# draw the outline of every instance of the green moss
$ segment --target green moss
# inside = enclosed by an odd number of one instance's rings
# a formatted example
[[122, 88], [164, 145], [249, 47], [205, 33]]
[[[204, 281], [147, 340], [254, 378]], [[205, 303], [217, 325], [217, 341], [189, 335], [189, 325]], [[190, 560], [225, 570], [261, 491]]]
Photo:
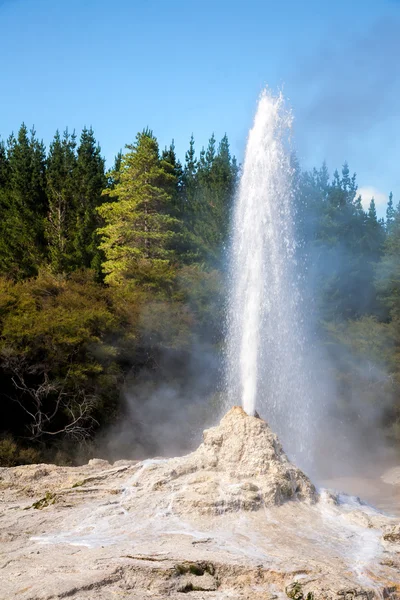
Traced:
[[84, 485], [85, 481], [86, 480], [80, 480], [76, 482], [72, 485], [72, 488], [80, 487], [80, 486]]
[[194, 575], [198, 576], [202, 576], [204, 574], [204, 570], [202, 569], [200, 565], [194, 564], [190, 564], [189, 568], [189, 572]]
[[27, 448], [19, 446], [15, 440], [10, 435], [0, 439], [0, 467], [11, 467], [19, 465], [32, 464], [40, 462], [40, 455], [38, 451], [33, 448]]
[[286, 587], [286, 595], [293, 600], [314, 600], [314, 596], [312, 592], [308, 592], [305, 596], [301, 585], [299, 582], [295, 582]]
[[213, 576], [215, 573], [215, 569], [212, 563], [201, 562], [199, 563], [185, 563], [175, 564], [175, 570], [177, 575], [183, 575], [189, 573], [196, 576], [202, 576], [206, 572]]
[[45, 496], [39, 500], [35, 502], [30, 506], [25, 508], [24, 510], [28, 510], [28, 509], [32, 508], [40, 510], [56, 503], [56, 498], [55, 494], [47, 491]]

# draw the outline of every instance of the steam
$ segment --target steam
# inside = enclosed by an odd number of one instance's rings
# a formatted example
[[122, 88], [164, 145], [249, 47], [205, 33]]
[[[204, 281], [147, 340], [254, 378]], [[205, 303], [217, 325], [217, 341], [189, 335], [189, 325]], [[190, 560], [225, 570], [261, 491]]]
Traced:
[[[293, 170], [288, 157], [288, 137], [292, 115], [286, 110], [282, 96], [275, 97], [264, 91], [249, 140], [233, 223], [233, 269], [230, 280], [228, 401], [217, 392], [221, 386], [221, 349], [200, 344], [194, 339], [188, 351], [165, 350], [128, 377], [123, 393], [125, 411], [122, 419], [109, 434], [106, 441], [107, 455], [113, 459], [179, 455], [194, 449], [200, 441], [202, 429], [215, 424], [223, 409], [243, 401], [246, 412], [253, 413], [257, 409], [279, 435], [290, 458], [318, 478], [361, 472], [368, 462], [392, 461], [382, 426], [389, 413], [392, 400], [391, 381], [384, 364], [367, 353], [362, 357], [353, 352], [351, 342], [345, 335], [331, 335], [320, 323], [325, 319], [316, 301], [320, 291], [320, 273], [315, 267], [319, 260], [314, 249], [304, 258], [301, 240], [295, 239], [294, 228], [296, 215], [293, 205], [298, 190], [291, 188]], [[324, 268], [326, 273], [346, 274], [348, 250], [338, 245], [335, 254], [326, 254]], [[376, 190], [360, 189], [364, 199], [371, 193], [379, 204], [380, 198]], [[380, 402], [376, 401], [384, 387], [389, 391]], [[307, 226], [308, 236], [313, 237], [313, 222]], [[360, 302], [370, 301], [360, 289]], [[383, 339], [382, 345], [389, 344], [391, 340]]]
[[133, 459], [141, 459], [158, 456], [169, 457], [181, 455], [193, 450], [199, 445], [203, 429], [214, 424], [219, 411], [218, 384], [220, 373], [220, 359], [216, 350], [210, 346], [197, 344], [194, 340], [187, 352], [180, 352], [164, 349], [156, 359], [151, 360], [137, 372], [132, 372], [126, 381], [122, 393], [123, 413], [120, 419], [99, 444], [108, 459], [113, 461], [124, 458]]

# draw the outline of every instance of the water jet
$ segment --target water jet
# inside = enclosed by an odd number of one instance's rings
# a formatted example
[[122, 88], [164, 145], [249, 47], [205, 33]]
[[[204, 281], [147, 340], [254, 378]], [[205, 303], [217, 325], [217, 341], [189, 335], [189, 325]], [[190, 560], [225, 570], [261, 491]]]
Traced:
[[311, 424], [315, 416], [311, 415], [310, 406], [312, 394], [305, 356], [307, 343], [304, 330], [298, 266], [296, 262], [296, 240], [294, 234], [295, 203], [292, 182], [293, 169], [290, 162], [289, 139], [292, 122], [291, 112], [286, 109], [283, 95], [274, 96], [265, 89], [260, 97], [253, 125], [248, 137], [242, 176], [234, 208], [230, 254], [230, 292], [228, 316], [227, 385], [229, 404], [233, 404], [240, 398], [246, 414], [255, 415], [256, 407], [262, 409], [273, 429], [277, 431], [290, 455], [304, 464], [311, 462], [312, 429]]

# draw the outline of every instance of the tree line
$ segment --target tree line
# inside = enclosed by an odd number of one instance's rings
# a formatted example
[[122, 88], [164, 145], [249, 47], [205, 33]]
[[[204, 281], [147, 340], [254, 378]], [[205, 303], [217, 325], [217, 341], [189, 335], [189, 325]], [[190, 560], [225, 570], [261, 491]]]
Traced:
[[[240, 171], [226, 135], [218, 142], [212, 134], [206, 147], [197, 153], [192, 135], [182, 164], [177, 156], [173, 142], [161, 151], [153, 131], [145, 129], [117, 155], [112, 169], [108, 172], [92, 128], [84, 128], [80, 135], [56, 132], [47, 152], [34, 130], [22, 125], [17, 134], [0, 143], [0, 382], [1, 420], [0, 463], [9, 465], [43, 459], [73, 461], [75, 449], [89, 443], [124, 413], [124, 390], [133, 386], [148, 371], [154, 381], [184, 381], [198, 344], [210, 350], [213, 364], [204, 393], [215, 391], [224, 344], [225, 298], [224, 273], [231, 210]], [[378, 219], [373, 198], [367, 211], [362, 206], [355, 175], [351, 175], [347, 163], [331, 177], [326, 166], [304, 172], [293, 155], [292, 163], [299, 264], [303, 267], [304, 293], [319, 316], [318, 334], [334, 364], [340, 410], [354, 419], [352, 399], [356, 393], [367, 402], [382, 404], [382, 425], [391, 439], [400, 441], [400, 406], [398, 390], [400, 379], [400, 210], [390, 195], [385, 219]], [[371, 362], [380, 368], [364, 369]]]
[[193, 135], [183, 164], [177, 159], [174, 143], [160, 151], [157, 139], [149, 129], [139, 132], [134, 142], [117, 155], [113, 168], [108, 172], [93, 130], [84, 128], [79, 139], [74, 132], [56, 133], [47, 153], [35, 132], [23, 124], [17, 135], [0, 144], [0, 369], [3, 439], [0, 460], [7, 464], [31, 460], [32, 455], [84, 443], [120, 415], [122, 389], [144, 369], [156, 372], [162, 356], [167, 352], [174, 353], [176, 363], [184, 364], [190, 361], [193, 339], [216, 346], [222, 342], [223, 307], [220, 272], [223, 247], [227, 240], [230, 211], [238, 174], [236, 159], [231, 156], [227, 135], [218, 144], [213, 134], [206, 148], [196, 155]]
[[371, 198], [368, 208], [364, 210], [357, 188], [356, 174], [351, 174], [347, 163], [330, 178], [326, 164], [319, 169], [303, 172], [294, 158], [293, 168], [296, 185], [296, 223], [298, 238], [303, 242], [298, 250], [304, 270], [306, 302], [318, 316], [317, 331], [319, 342], [328, 358], [327, 362], [335, 385], [335, 402], [331, 412], [342, 423], [348, 423], [348, 431], [362, 431], [366, 439], [374, 437], [379, 430], [390, 442], [398, 445], [400, 441], [400, 323], [399, 319], [400, 299], [400, 203], [395, 207], [393, 193], [389, 194], [385, 218], [378, 218], [374, 198]]

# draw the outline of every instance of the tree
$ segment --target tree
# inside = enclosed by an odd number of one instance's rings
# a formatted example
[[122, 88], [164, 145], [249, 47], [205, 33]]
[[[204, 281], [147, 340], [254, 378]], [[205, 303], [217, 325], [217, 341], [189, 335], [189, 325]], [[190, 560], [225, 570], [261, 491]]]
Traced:
[[43, 272], [37, 278], [15, 283], [0, 277], [0, 356], [1, 400], [9, 409], [4, 412], [2, 427], [6, 428], [12, 426], [14, 432], [33, 441], [67, 437], [78, 441], [90, 436], [97, 424], [99, 414], [108, 405], [108, 410], [112, 410], [118, 371], [115, 361], [115, 352], [106, 341], [110, 334], [117, 335], [118, 321], [111, 311], [105, 288], [94, 282], [92, 272], [80, 272], [72, 274], [68, 280]]
[[75, 229], [75, 178], [77, 161], [75, 152], [76, 144], [76, 138], [75, 134], [70, 135], [66, 129], [62, 139], [57, 131], [49, 150], [47, 176], [47, 188], [49, 207], [46, 225], [46, 235], [49, 247], [49, 258], [53, 271], [60, 273], [69, 271], [73, 266], [73, 252], [72, 239]]
[[45, 178], [46, 162], [45, 149], [43, 143], [37, 140], [35, 131], [33, 128], [29, 139], [27, 127], [23, 123], [18, 133], [17, 140], [12, 135], [9, 139], [9, 144], [8, 151], [10, 171], [10, 186], [14, 192], [21, 210], [35, 220], [29, 224], [33, 225], [36, 235], [42, 236], [43, 232], [43, 218], [46, 214], [47, 204], [45, 185]]
[[95, 139], [93, 129], [85, 127], [82, 132], [77, 153], [77, 160], [75, 172], [76, 190], [75, 188], [76, 220], [74, 239], [75, 261], [76, 267], [91, 267], [100, 272], [101, 257], [98, 248], [98, 240], [96, 230], [100, 224], [97, 209], [103, 201], [102, 192], [106, 186], [105, 164], [101, 154], [101, 150]]
[[9, 163], [7, 155], [5, 143], [0, 139], [0, 189], [4, 189], [8, 185], [9, 179]]
[[394, 210], [394, 216], [384, 244], [384, 254], [377, 270], [376, 285], [393, 319], [400, 324], [400, 205]]
[[209, 140], [207, 150], [205, 154], [205, 165], [208, 172], [210, 172], [212, 168], [215, 159], [216, 153], [216, 142], [214, 133], [212, 133], [211, 137]]
[[47, 201], [45, 180], [46, 160], [43, 143], [37, 141], [34, 129], [29, 137], [27, 128], [23, 123], [16, 139], [13, 134], [8, 139], [6, 160], [4, 160], [4, 146], [2, 152], [3, 176], [6, 180], [2, 189], [0, 202], [2, 213], [2, 218], [0, 224], [0, 271], [15, 279], [35, 275], [45, 253], [44, 226], [44, 220], [47, 210]]
[[176, 155], [174, 141], [173, 139], [169, 147], [164, 149], [161, 157], [165, 164], [165, 168], [169, 170], [170, 174], [172, 174], [174, 178], [174, 184], [171, 188], [172, 198], [171, 203], [175, 211], [176, 216], [182, 217], [184, 213], [183, 182], [183, 169], [181, 164]]
[[173, 191], [176, 182], [175, 177], [171, 172], [171, 165], [159, 157], [158, 143], [152, 133], [147, 130], [137, 135], [135, 144], [126, 146], [128, 152], [122, 157], [121, 168], [114, 188], [105, 190], [105, 195], [111, 200], [118, 198], [116, 202], [111, 201], [103, 204], [98, 210], [105, 224], [98, 232], [102, 239], [101, 248], [105, 256], [103, 267], [106, 283], [117, 284], [130, 280], [152, 286], [157, 282], [160, 286], [171, 283], [172, 271], [170, 261], [173, 256], [172, 244], [176, 236], [179, 223], [178, 219], [170, 215]]
[[386, 211], [386, 229], [389, 234], [395, 219], [395, 211], [393, 203], [393, 196], [392, 192], [390, 192]]
[[[385, 237], [385, 230], [384, 223], [380, 220], [377, 217], [376, 207], [374, 198], [372, 198], [369, 207], [366, 218], [365, 227], [365, 238], [363, 246], [363, 255], [365, 262], [369, 261], [371, 263], [377, 263], [382, 254]], [[373, 277], [371, 273], [371, 281]]]
[[336, 170], [330, 184], [325, 164], [319, 173], [315, 171], [305, 175], [300, 180], [300, 194], [306, 205], [303, 209], [301, 224], [307, 244], [306, 253], [309, 272], [313, 279], [313, 287], [319, 291], [318, 303], [322, 319], [327, 321], [340, 320], [359, 317], [377, 309], [373, 272], [382, 248], [382, 227], [374, 214], [374, 205], [369, 216], [363, 210], [360, 197], [357, 193], [356, 174], [350, 175], [348, 164], [344, 163], [341, 174]]
[[212, 264], [216, 264], [220, 259], [222, 250], [228, 235], [231, 209], [238, 173], [236, 160], [231, 158], [228, 139], [225, 134], [218, 147], [218, 153], [215, 152], [215, 139], [214, 134], [210, 138], [206, 152], [201, 154], [195, 178], [196, 187], [191, 199], [191, 219], [189, 223], [189, 227], [196, 241], [199, 256]]
[[193, 133], [190, 139], [189, 148], [185, 155], [185, 163], [183, 171], [182, 185], [184, 201], [184, 209], [187, 214], [186, 221], [190, 223], [193, 217], [193, 206], [196, 189], [196, 177], [198, 166], [198, 162], [195, 155], [195, 145]]

